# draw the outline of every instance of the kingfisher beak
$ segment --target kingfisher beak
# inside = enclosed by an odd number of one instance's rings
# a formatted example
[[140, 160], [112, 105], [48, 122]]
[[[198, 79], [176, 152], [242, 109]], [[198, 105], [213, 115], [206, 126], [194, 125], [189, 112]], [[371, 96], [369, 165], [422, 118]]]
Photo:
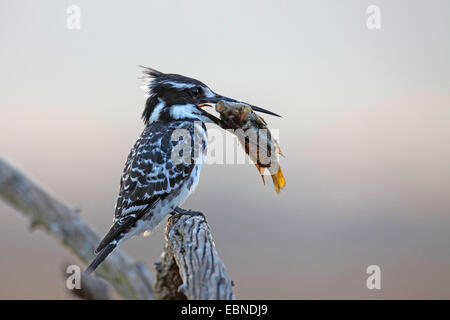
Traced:
[[205, 98], [202, 102], [203, 103], [216, 103], [221, 100], [229, 102], [240, 103], [244, 103], [251, 107], [253, 111], [255, 111], [267, 114], [274, 116], [281, 117], [281, 116], [275, 113], [265, 109], [240, 101], [234, 99], [219, 95], [214, 93], [214, 95]]

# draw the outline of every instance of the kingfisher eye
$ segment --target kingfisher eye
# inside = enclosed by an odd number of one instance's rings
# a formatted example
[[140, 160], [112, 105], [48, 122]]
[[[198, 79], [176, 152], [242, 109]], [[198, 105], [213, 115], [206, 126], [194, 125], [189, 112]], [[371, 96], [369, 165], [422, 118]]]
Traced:
[[200, 94], [202, 89], [200, 88], [202, 87], [195, 87], [191, 89], [191, 93], [193, 97], [196, 97]]

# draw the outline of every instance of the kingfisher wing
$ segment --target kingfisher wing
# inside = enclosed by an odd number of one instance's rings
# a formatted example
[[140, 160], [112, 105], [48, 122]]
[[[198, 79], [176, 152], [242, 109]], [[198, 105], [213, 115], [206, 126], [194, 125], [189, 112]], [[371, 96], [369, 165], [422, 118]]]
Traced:
[[185, 123], [174, 123], [170, 124], [158, 123], [153, 123], [145, 129], [128, 156], [120, 183], [120, 190], [116, 205], [114, 223], [110, 230], [98, 246], [96, 252], [100, 251], [112, 241], [121, 239], [129, 230], [135, 226], [137, 221], [154, 208], [159, 202], [163, 200], [173, 191], [180, 187], [189, 177], [195, 165], [195, 161], [190, 156], [188, 161], [180, 161], [174, 151], [181, 150], [187, 150], [185, 145], [190, 145], [186, 138], [177, 140], [173, 140], [175, 129], [183, 129], [192, 136], [192, 126]]

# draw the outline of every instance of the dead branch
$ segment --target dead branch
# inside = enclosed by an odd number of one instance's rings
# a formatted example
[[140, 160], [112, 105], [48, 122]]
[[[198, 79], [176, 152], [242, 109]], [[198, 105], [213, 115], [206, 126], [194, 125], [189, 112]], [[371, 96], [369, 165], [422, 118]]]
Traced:
[[[108, 283], [101, 279], [97, 277], [89, 276], [84, 273], [81, 273], [81, 285], [80, 289], [76, 289], [69, 290], [72, 295], [79, 298], [87, 300], [112, 300], [111, 291], [111, 287]], [[63, 273], [63, 277], [67, 277], [66, 268], [64, 268]]]
[[[210, 230], [203, 215], [181, 215], [177, 214], [169, 218], [166, 230], [166, 243], [160, 262], [155, 263], [157, 274], [154, 290], [151, 272], [142, 264], [124, 254], [120, 249], [116, 248], [95, 272], [114, 287], [120, 296], [127, 299], [234, 299], [231, 280], [227, 275], [225, 267], [216, 250]], [[80, 219], [78, 212], [31, 180], [0, 157], [0, 196], [6, 202], [30, 219], [32, 228], [41, 227], [80, 258], [87, 265], [94, 257], [94, 249], [100, 240], [93, 230]], [[103, 284], [83, 275], [82, 280], [83, 291], [73, 293], [87, 299], [105, 299], [110, 296]]]
[[161, 261], [156, 264], [157, 274], [157, 280], [155, 286], [155, 295], [162, 299], [174, 299], [207, 300], [214, 299], [229, 300], [234, 299], [232, 288], [233, 284], [227, 273], [226, 269], [215, 248], [214, 242], [208, 225], [203, 215], [181, 215], [177, 214], [169, 218], [166, 230], [166, 245], [161, 257]]
[[[0, 157], [0, 197], [10, 205], [22, 213], [30, 219], [32, 228], [41, 227], [58, 240], [84, 262], [89, 263], [94, 257], [94, 249], [100, 240], [93, 230], [81, 220], [76, 210], [72, 209], [65, 203], [28, 178], [22, 173]], [[126, 255], [117, 248], [99, 268], [96, 274], [108, 281], [116, 290], [118, 294], [127, 299], [152, 299], [152, 277], [149, 270]]]

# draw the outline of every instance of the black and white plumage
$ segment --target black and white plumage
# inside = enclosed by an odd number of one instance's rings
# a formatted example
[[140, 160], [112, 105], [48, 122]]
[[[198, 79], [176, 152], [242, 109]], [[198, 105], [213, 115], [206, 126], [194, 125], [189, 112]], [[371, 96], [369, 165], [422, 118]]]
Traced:
[[[221, 100], [236, 101], [216, 94], [200, 81], [175, 74], [167, 74], [148, 68], [144, 68], [144, 83], [148, 98], [142, 116], [146, 127], [130, 152], [121, 179], [119, 193], [112, 227], [100, 243], [96, 250], [97, 255], [86, 271], [89, 275], [120, 242], [137, 234], [151, 232], [165, 216], [171, 213], [187, 199], [197, 186], [207, 147], [206, 123], [211, 122], [219, 124], [220, 120], [202, 109], [203, 105]], [[252, 106], [255, 110], [270, 113], [263, 109]]]
[[[120, 191], [117, 201], [115, 212], [114, 225], [110, 232], [103, 240], [97, 249], [99, 251], [110, 242], [115, 240], [119, 241], [148, 230], [153, 230], [162, 218], [184, 202], [197, 185], [206, 149], [206, 134], [204, 126], [188, 121], [163, 122], [159, 121], [146, 128], [131, 151], [122, 174]], [[190, 161], [176, 161], [173, 157], [174, 147], [182, 151], [187, 150], [192, 151], [193, 155], [188, 155]], [[187, 135], [183, 135], [190, 139], [188, 143], [183, 140], [171, 140], [177, 130]]]

